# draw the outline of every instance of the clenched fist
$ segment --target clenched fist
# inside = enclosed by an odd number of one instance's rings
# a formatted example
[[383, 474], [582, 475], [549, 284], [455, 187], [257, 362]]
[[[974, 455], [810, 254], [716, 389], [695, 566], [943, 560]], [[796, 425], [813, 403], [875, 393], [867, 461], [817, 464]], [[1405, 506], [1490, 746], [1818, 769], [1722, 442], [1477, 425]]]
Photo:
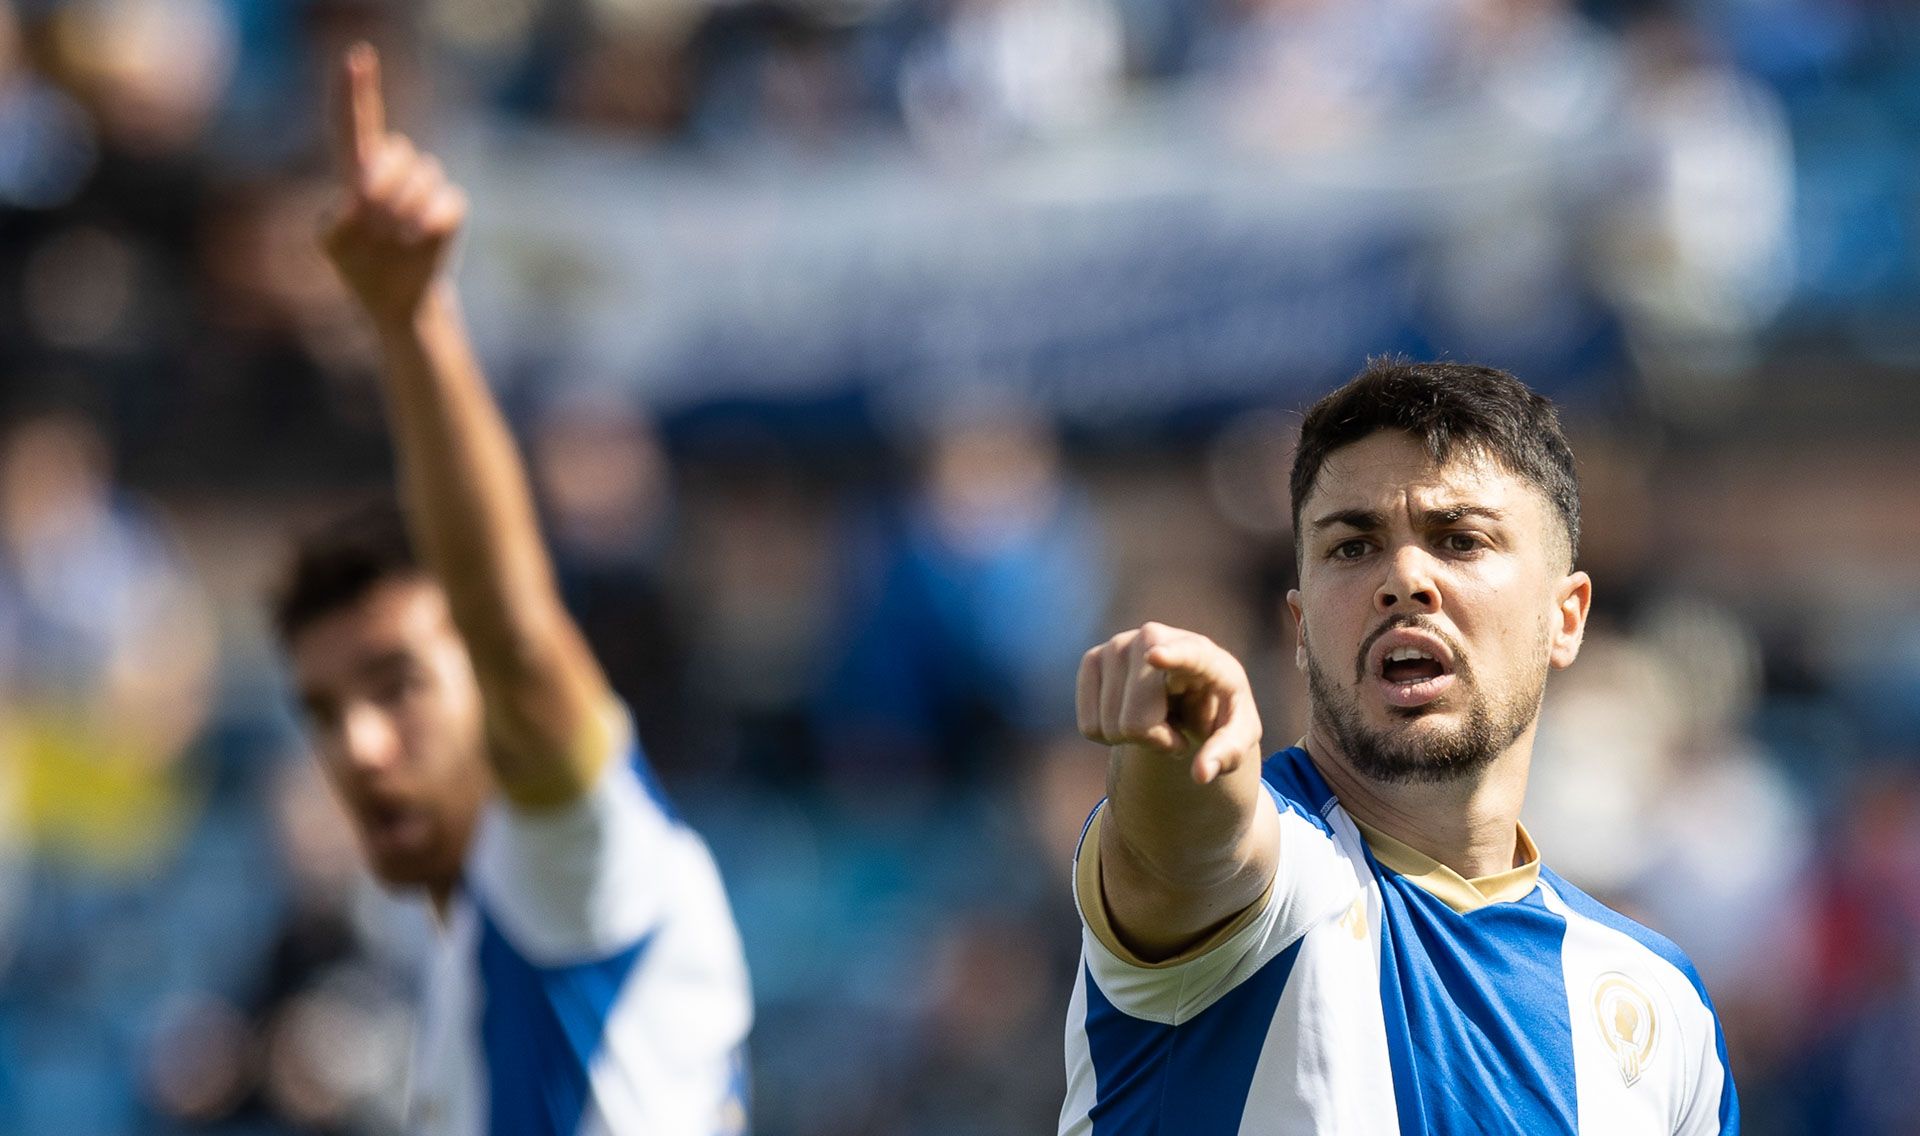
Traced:
[[1246, 672], [1232, 655], [1200, 634], [1150, 622], [1137, 629], [1123, 632], [1084, 654], [1077, 678], [1078, 727], [1086, 738], [1112, 746], [1132, 746], [1191, 761], [1190, 773], [1197, 784], [1208, 784], [1221, 775], [1245, 767], [1258, 768], [1262, 729]]
[[376, 324], [385, 330], [405, 326], [421, 308], [442, 271], [467, 212], [466, 196], [446, 176], [438, 160], [417, 150], [405, 136], [387, 132], [377, 53], [365, 43], [350, 48], [343, 60], [333, 108], [338, 166], [344, 189], [344, 203], [328, 224], [321, 240], [327, 256]]

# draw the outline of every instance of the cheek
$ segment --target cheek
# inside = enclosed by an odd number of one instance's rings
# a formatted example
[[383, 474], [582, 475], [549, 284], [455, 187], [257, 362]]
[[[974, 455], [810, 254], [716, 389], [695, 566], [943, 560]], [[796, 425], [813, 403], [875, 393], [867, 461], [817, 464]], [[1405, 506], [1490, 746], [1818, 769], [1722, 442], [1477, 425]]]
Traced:
[[344, 756], [316, 746], [315, 759], [325, 783], [337, 802], [351, 812], [355, 787], [349, 765]]
[[1360, 572], [1316, 572], [1310, 586], [1303, 581], [1302, 616], [1305, 632], [1323, 650], [1342, 641], [1344, 637], [1361, 633], [1373, 618], [1373, 599], [1375, 588], [1362, 579]]
[[477, 685], [469, 670], [450, 666], [440, 670], [428, 696], [424, 698], [415, 736], [422, 764], [429, 775], [444, 783], [463, 782], [471, 777], [471, 762], [482, 757], [480, 748], [484, 743], [484, 723]]
[[443, 779], [458, 764], [457, 755], [468, 745], [470, 728], [460, 700], [455, 693], [437, 689], [421, 696], [411, 710], [404, 728], [416, 769], [430, 776]]
[[1453, 620], [1470, 645], [1478, 642], [1498, 656], [1500, 668], [1515, 673], [1529, 673], [1543, 663], [1551, 642], [1551, 619], [1531, 582], [1510, 575], [1498, 581], [1481, 580], [1456, 590]]

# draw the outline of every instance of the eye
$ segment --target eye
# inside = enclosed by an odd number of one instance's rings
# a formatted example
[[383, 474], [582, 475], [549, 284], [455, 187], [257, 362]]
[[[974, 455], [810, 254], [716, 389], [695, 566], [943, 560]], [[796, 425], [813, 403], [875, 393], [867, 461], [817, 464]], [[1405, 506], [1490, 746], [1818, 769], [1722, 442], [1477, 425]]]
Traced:
[[1366, 541], [1356, 538], [1339, 542], [1330, 549], [1329, 558], [1337, 560], [1356, 560], [1365, 555], [1368, 549], [1368, 545]]
[[1442, 539], [1443, 546], [1449, 551], [1460, 554], [1468, 554], [1478, 551], [1486, 546], [1486, 542], [1479, 534], [1465, 531], [1446, 534]]
[[408, 667], [384, 676], [370, 693], [374, 700], [383, 705], [394, 706], [401, 704], [424, 688], [427, 680], [424, 672], [414, 667]]
[[337, 718], [337, 712], [331, 703], [323, 699], [310, 697], [301, 699], [299, 703], [299, 713], [311, 729], [318, 731], [325, 731], [333, 726]]

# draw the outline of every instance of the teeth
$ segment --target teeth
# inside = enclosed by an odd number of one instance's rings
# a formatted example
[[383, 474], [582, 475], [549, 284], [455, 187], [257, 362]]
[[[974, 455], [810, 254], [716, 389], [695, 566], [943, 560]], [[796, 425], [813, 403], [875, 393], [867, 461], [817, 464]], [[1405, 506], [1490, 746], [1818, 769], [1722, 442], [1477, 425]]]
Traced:
[[1436, 657], [1432, 653], [1420, 648], [1407, 646], [1394, 649], [1386, 658], [1387, 662], [1414, 660], [1421, 659], [1432, 660]]

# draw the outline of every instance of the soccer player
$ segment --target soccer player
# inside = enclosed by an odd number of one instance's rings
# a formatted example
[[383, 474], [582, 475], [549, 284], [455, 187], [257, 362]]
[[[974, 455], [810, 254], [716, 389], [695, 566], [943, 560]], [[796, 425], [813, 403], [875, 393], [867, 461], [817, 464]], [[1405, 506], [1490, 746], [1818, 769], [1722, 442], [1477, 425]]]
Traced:
[[1377, 362], [1307, 412], [1290, 481], [1300, 583], [1288, 598], [1310, 696], [1310, 726], [1300, 744], [1260, 761], [1261, 727], [1242, 665], [1203, 636], [1149, 622], [1088, 651], [1077, 678], [1082, 733], [1111, 747], [1107, 798], [1089, 820], [1074, 867], [1085, 959], [1069, 1012], [1063, 1135], [1266, 1136], [1297, 1133], [1734, 1134], [1739, 1114], [1717, 1018], [1697, 973], [1671, 942], [1607, 909], [1547, 869], [1519, 820], [1546, 675], [1575, 661], [1593, 588], [1576, 564], [1580, 517], [1573, 458], [1552, 405], [1504, 372], [1460, 364]]
[[385, 128], [376, 57], [364, 44], [347, 53], [336, 111], [345, 203], [323, 238], [327, 254], [378, 330], [407, 527], [363, 516], [318, 535], [299, 550], [276, 613], [320, 762], [353, 822], [375, 873], [388, 884], [423, 889], [438, 915], [438, 944], [426, 985], [409, 1105], [409, 1131], [436, 1134], [716, 1136], [745, 1130], [742, 1047], [751, 1015], [746, 973], [731, 913], [709, 851], [662, 798], [617, 701], [558, 596], [519, 457], [461, 326], [445, 262], [465, 215], [465, 200], [434, 160]]

